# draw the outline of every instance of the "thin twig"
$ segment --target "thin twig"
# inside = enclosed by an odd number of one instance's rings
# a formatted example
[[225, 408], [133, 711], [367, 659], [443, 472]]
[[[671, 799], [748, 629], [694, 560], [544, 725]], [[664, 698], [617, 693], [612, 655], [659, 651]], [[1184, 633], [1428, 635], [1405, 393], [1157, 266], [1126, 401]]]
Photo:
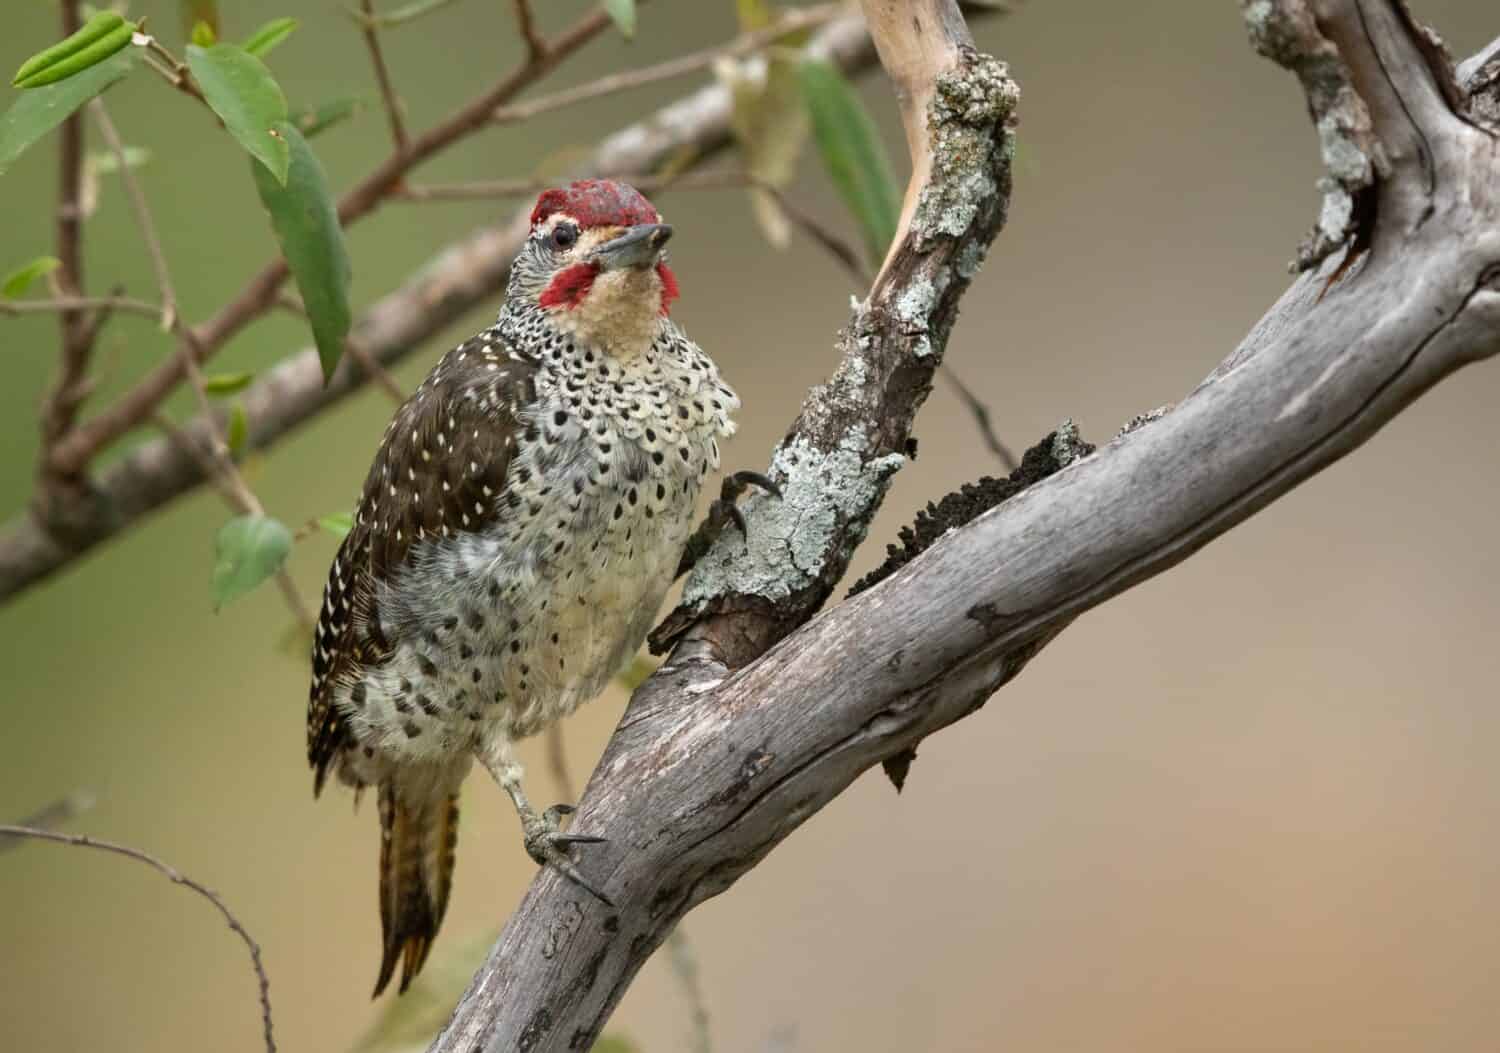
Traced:
[[0, 824], [0, 835], [43, 840], [72, 846], [93, 848], [123, 856], [148, 865], [175, 883], [187, 887], [212, 903], [232, 930], [241, 938], [249, 952], [258, 983], [265, 1047], [269, 1053], [276, 1053], [273, 1031], [268, 977], [263, 966], [260, 947], [220, 897], [210, 889], [159, 859], [141, 850], [116, 843], [83, 835], [72, 835], [20, 825]]
[[96, 297], [63, 296], [45, 300], [0, 300], [0, 315], [18, 315], [92, 310], [99, 311], [117, 311], [139, 315], [159, 320], [163, 313], [162, 306], [120, 296]]
[[[841, 4], [824, 4], [813, 7], [789, 11], [770, 26], [742, 34], [726, 43], [650, 66], [601, 77], [574, 88], [561, 91], [524, 103], [497, 108], [490, 118], [497, 123], [506, 124], [522, 121], [541, 114], [624, 90], [648, 85], [707, 69], [721, 58], [742, 56], [759, 50], [790, 33], [822, 25], [840, 12]], [[518, 0], [519, 6], [526, 7], [524, 0]]]
[[[407, 185], [394, 192], [391, 197], [410, 202], [433, 202], [499, 199], [531, 196], [555, 184], [555, 180], [551, 181], [528, 177], [521, 178], [449, 184]], [[757, 180], [740, 170], [713, 170], [663, 175], [649, 173], [616, 175], [611, 178], [628, 183], [643, 193], [658, 193], [670, 190], [708, 190], [759, 185]]]
[[[111, 300], [91, 311], [88, 316], [85, 327], [86, 334], [91, 346], [97, 339], [103, 328], [112, 317], [117, 306], [116, 301], [124, 295], [125, 289], [124, 284], [116, 283], [110, 291]], [[157, 309], [155, 316], [159, 318], [161, 310]]]
[[541, 37], [536, 27], [534, 14], [530, 0], [514, 0], [517, 22], [520, 33], [527, 46], [528, 60], [534, 62], [539, 60], [546, 54], [547, 48], [545, 40]]
[[987, 446], [1000, 460], [1008, 472], [1014, 472], [1019, 464], [1014, 455], [998, 437], [993, 428], [990, 411], [987, 405], [976, 397], [959, 376], [944, 362], [939, 369], [971, 414]]
[[[346, 340], [346, 350], [370, 379], [374, 381], [386, 392], [397, 405], [404, 404], [406, 395], [394, 378], [366, 347], [351, 335]], [[295, 294], [283, 293], [276, 298], [275, 306], [306, 320], [307, 316], [305, 306]]]
[[136, 214], [141, 234], [151, 261], [161, 295], [161, 325], [164, 332], [176, 328], [177, 312], [176, 298], [162, 246], [138, 180], [134, 176], [129, 165], [123, 141], [109, 116], [102, 99], [96, 98], [88, 105], [106, 143], [117, 159], [123, 186]]
[[[93, 792], [83, 789], [50, 803], [24, 819], [18, 825], [33, 829], [52, 830], [94, 807], [96, 798]], [[24, 838], [0, 836], [0, 854], [24, 844]]]
[[829, 228], [819, 219], [790, 200], [781, 188], [763, 180], [756, 180], [753, 185], [772, 196], [785, 215], [806, 235], [821, 246], [843, 266], [859, 288], [868, 288], [872, 280], [872, 275], [862, 261], [860, 254], [851, 244]]
[[[207, 100], [192, 77], [188, 65], [169, 51], [153, 36], [146, 34], [147, 64], [166, 79], [172, 86], [207, 106]], [[160, 58], [160, 63], [153, 59]]]
[[401, 103], [395, 92], [382, 51], [374, 18], [373, 0], [361, 0], [361, 9], [365, 17], [362, 24], [362, 34], [365, 40], [390, 127], [396, 154], [404, 153], [409, 145], [401, 112]]
[[348, 353], [365, 373], [372, 380], [398, 405], [404, 404], [407, 396], [395, 379], [364, 345], [352, 336], [346, 340], [346, 349]]
[[[82, 117], [76, 111], [65, 118], [61, 130], [56, 238], [59, 267], [54, 276], [58, 289], [68, 298], [81, 297], [84, 286], [81, 194], [84, 151]], [[87, 370], [92, 341], [87, 335], [84, 317], [80, 309], [64, 309], [60, 322], [62, 346], [60, 376], [48, 396], [42, 415], [43, 451], [44, 465], [48, 447], [71, 428], [82, 400], [78, 393]], [[63, 37], [67, 37], [81, 27], [80, 3], [76, 0], [64, 0], [61, 7]]]

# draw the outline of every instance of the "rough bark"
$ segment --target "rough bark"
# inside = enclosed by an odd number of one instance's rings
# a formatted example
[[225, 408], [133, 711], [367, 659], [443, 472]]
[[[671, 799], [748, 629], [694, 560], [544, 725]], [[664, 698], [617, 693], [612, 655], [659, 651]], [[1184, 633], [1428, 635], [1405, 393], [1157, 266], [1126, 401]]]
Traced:
[[[618, 906], [599, 904], [552, 872], [540, 873], [433, 1049], [442, 1052], [587, 1049], [640, 966], [691, 907], [724, 890], [863, 771], [974, 711], [1077, 615], [1176, 563], [1357, 446], [1446, 374], [1500, 351], [1500, 153], [1482, 114], [1495, 103], [1494, 46], [1465, 66], [1461, 90], [1431, 39], [1394, 0], [1254, 0], [1243, 5], [1254, 34], [1315, 32], [1297, 47], [1331, 47], [1368, 118], [1374, 165], [1368, 207], [1351, 212], [1345, 240], [1295, 283], [1224, 363], [1184, 400], [950, 534], [881, 584], [808, 622], [843, 570], [901, 457], [905, 434], [952, 319], [965, 254], [983, 246], [1003, 213], [1004, 153], [935, 158], [933, 186], [950, 176], [998, 191], [955, 235], [946, 224], [952, 208], [912, 206], [901, 244], [838, 344], [843, 359], [832, 381], [813, 392], [772, 463], [788, 498], [752, 506], [749, 558], [710, 557], [662, 638], [678, 642], [669, 663], [636, 692], [580, 802], [579, 823], [611, 835], [585, 862]], [[958, 47], [960, 81], [993, 85], [932, 123], [983, 112], [1002, 143], [1001, 80], [990, 63]], [[1315, 122], [1329, 112], [1317, 96], [1309, 99]], [[926, 186], [908, 200], [945, 200]]]

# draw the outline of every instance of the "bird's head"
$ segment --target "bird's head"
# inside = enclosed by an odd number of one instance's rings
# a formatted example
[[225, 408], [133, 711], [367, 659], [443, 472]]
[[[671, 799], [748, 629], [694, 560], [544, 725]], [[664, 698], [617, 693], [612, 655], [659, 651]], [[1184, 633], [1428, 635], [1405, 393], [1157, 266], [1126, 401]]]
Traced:
[[608, 180], [586, 180], [542, 193], [532, 211], [530, 236], [512, 272], [511, 293], [543, 312], [556, 327], [618, 358], [630, 359], [645, 351], [666, 323], [670, 304], [679, 295], [676, 279], [665, 261], [665, 246], [672, 233], [653, 206], [632, 186]]

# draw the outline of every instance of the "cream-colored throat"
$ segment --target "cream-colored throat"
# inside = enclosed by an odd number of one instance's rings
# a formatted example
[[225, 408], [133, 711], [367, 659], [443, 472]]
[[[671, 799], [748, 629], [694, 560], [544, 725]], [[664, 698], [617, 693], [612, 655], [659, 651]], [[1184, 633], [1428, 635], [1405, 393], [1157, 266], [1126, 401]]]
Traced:
[[662, 284], [655, 268], [606, 270], [596, 275], [588, 292], [576, 306], [556, 310], [556, 326], [622, 361], [630, 361], [645, 353], [658, 335], [663, 321], [661, 312]]

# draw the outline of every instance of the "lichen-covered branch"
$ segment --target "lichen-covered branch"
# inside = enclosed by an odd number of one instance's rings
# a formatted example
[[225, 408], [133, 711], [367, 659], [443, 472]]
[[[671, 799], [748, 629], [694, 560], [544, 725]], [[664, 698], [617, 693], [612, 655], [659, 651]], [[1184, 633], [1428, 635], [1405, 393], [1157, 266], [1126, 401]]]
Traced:
[[[905, 68], [908, 83], [930, 83], [919, 119], [925, 130], [912, 144], [935, 155], [913, 167], [926, 178], [908, 197], [915, 202], [882, 273], [837, 343], [841, 361], [833, 377], [808, 395], [799, 418], [772, 458], [771, 473], [783, 491], [780, 499], [750, 501], [748, 546], [739, 538], [710, 550], [689, 578], [682, 603], [654, 637], [654, 647], [676, 646], [673, 659], [636, 696], [637, 701], [669, 683], [677, 699], [714, 692], [729, 671], [749, 663], [812, 615], [833, 590], [883, 497], [890, 477], [905, 461], [911, 421], [929, 389], [961, 297], [1004, 221], [1009, 194], [1017, 90], [1001, 62], [975, 51], [955, 3], [929, 4], [933, 17], [914, 21], [867, 4], [868, 21], [882, 58], [896, 52], [939, 64], [930, 69]], [[608, 937], [621, 918], [592, 917], [588, 908], [566, 896], [534, 913], [524, 903], [434, 1050], [587, 1049], [637, 970], [692, 904], [720, 889], [759, 858], [779, 837], [711, 861], [690, 850], [681, 858], [707, 867], [691, 883], [648, 887], [627, 879], [623, 913], [631, 917], [629, 940]], [[645, 840], [658, 839], [657, 819], [701, 798], [656, 798], [651, 774], [634, 769], [639, 821], [610, 841], [610, 850], [627, 852], [624, 867], [634, 870]], [[624, 725], [596, 773], [631, 767]], [[764, 751], [741, 759], [740, 788], [778, 758]], [[685, 706], [674, 728], [692, 737], [710, 733], [727, 714], [700, 725]], [[916, 32], [937, 34], [941, 39], [914, 48], [885, 37]], [[720, 801], [730, 805], [740, 793], [732, 786]], [[569, 944], [593, 946], [580, 959]]]
[[[747, 663], [815, 612], [832, 591], [883, 498], [890, 476], [904, 464], [912, 419], [929, 392], [961, 297], [1006, 217], [1014, 143], [1012, 127], [1018, 92], [1001, 62], [973, 51], [956, 6], [950, 14], [932, 10], [927, 21], [871, 17], [880, 54], [901, 53], [905, 84], [931, 83], [931, 91], [904, 90], [902, 101], [927, 100], [911, 148], [930, 151], [932, 157], [913, 162], [913, 180], [926, 179], [907, 197], [914, 203], [868, 299], [857, 306], [838, 342], [839, 364], [832, 378], [809, 394], [797, 422], [772, 457], [769, 474], [782, 488], [782, 498], [751, 498], [745, 509], [752, 526], [749, 538], [723, 537], [689, 576], [680, 605], [652, 637], [653, 650], [664, 651], [689, 631], [710, 644], [732, 669]], [[916, 32], [922, 24], [944, 41], [921, 47], [888, 43], [885, 36]], [[923, 73], [917, 66], [923, 55], [946, 66]]]
[[[901, 429], [876, 415], [882, 408], [919, 403], [922, 376], [911, 363], [936, 356], [946, 331], [934, 309], [949, 288], [919, 261], [894, 260], [838, 345], [844, 356], [836, 377], [813, 393], [776, 460], [791, 514], [761, 501], [750, 508], [751, 556], [745, 569], [720, 561], [698, 581], [670, 631], [679, 641], [669, 661], [635, 693], [579, 803], [579, 821], [610, 836], [587, 863], [618, 905], [610, 909], [549, 870], [539, 874], [433, 1050], [443, 1052], [587, 1049], [640, 966], [690, 908], [723, 891], [867, 768], [911, 750], [922, 738], [974, 712], [1079, 614], [1175, 564], [1359, 445], [1440, 378], [1500, 351], [1500, 183], [1495, 140], [1457, 106], [1412, 105], [1403, 128], [1381, 92], [1421, 92], [1434, 83], [1429, 38], [1394, 5], [1332, 0], [1319, 8], [1370, 112], [1377, 143], [1392, 165], [1377, 184], [1384, 206], [1369, 217], [1372, 251], [1329, 286], [1336, 259], [1301, 277], [1219, 369], [1172, 409], [1146, 415], [1112, 441], [945, 535], [884, 581], [803, 625], [863, 531], [854, 507], [876, 500], [899, 452], [886, 441]], [[1377, 50], [1388, 69], [1367, 98], [1360, 48]], [[912, 215], [944, 221], [956, 200], [920, 194]], [[1412, 129], [1427, 139], [1432, 168], [1402, 153]], [[1359, 14], [1371, 15], [1364, 44], [1339, 29]], [[985, 111], [951, 95], [948, 116]], [[1414, 228], [1412, 207], [1425, 199], [1429, 208]]]

